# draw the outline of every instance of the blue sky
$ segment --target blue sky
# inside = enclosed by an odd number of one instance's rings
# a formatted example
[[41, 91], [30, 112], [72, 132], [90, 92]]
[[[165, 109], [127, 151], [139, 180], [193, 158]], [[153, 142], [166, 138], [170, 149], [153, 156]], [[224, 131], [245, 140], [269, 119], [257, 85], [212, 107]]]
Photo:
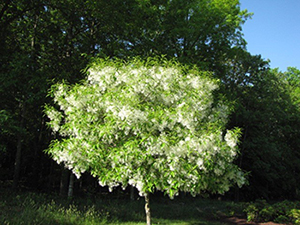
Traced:
[[286, 71], [286, 68], [290, 66], [296, 67], [300, 70], [300, 0], [240, 0], [241, 5], [241, 9], [248, 9], [248, 11], [254, 13], [251, 20], [249, 18], [243, 26], [244, 37], [247, 42], [247, 50], [254, 55], [260, 54], [265, 59], [271, 59], [271, 68], [278, 68], [282, 71]]

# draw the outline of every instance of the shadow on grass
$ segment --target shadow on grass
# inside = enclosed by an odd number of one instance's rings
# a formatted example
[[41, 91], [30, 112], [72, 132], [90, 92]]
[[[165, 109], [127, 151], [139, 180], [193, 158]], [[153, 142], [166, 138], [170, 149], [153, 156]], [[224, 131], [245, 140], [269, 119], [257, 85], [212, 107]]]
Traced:
[[[207, 200], [200, 198], [181, 198], [173, 200], [170, 200], [166, 197], [162, 198], [153, 198], [151, 204], [151, 213], [153, 224], [167, 224], [190, 225], [215, 225], [226, 224], [228, 223], [222, 222], [224, 217], [242, 213], [243, 208], [240, 205], [229, 202], [223, 202], [219, 201]], [[109, 211], [112, 218], [115, 218], [114, 224], [145, 224], [144, 199], [140, 199], [136, 201], [118, 200], [118, 204], [113, 201], [105, 207], [107, 211]]]
[[[137, 225], [145, 225], [144, 198], [135, 201], [131, 201], [126, 198], [121, 199], [105, 198], [79, 198], [71, 201], [62, 199], [57, 196], [53, 196], [31, 193], [10, 194], [6, 193], [1, 193], [0, 198], [0, 224], [7, 225], [16, 224], [28, 224], [32, 225], [36, 224], [43, 225], [98, 225], [104, 224]], [[152, 198], [151, 207], [152, 221], [154, 225], [158, 224], [163, 225], [171, 224], [178, 225], [218, 225], [227, 224], [220, 222], [220, 216], [232, 214], [239, 206], [232, 203], [201, 199], [202, 198], [179, 198], [174, 200], [170, 200], [166, 197]]]

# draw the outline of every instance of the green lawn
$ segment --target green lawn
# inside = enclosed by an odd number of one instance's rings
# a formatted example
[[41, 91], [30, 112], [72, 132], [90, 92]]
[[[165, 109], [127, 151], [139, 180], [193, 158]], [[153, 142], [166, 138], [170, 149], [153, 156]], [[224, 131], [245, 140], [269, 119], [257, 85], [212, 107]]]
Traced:
[[[132, 201], [126, 198], [117, 199], [112, 197], [99, 198], [79, 198], [71, 201], [62, 199], [57, 196], [51, 196], [42, 194], [26, 193], [14, 194], [2, 191], [0, 198], [0, 224], [7, 225], [29, 224], [32, 225], [89, 225], [109, 224], [132, 225], [145, 225], [144, 203], [143, 199]], [[178, 198], [174, 200], [170, 200], [166, 197], [156, 198], [151, 199], [152, 220], [153, 224], [198, 225], [214, 225], [227, 224], [219, 222], [222, 217], [242, 213], [242, 205], [229, 202], [188, 197], [184, 198]]]

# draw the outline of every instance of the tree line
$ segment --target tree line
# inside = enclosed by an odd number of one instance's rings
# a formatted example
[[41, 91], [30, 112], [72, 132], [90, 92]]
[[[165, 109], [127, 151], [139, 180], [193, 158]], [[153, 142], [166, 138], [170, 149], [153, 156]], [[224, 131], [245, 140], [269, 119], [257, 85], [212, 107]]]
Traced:
[[[73, 85], [84, 78], [86, 68], [93, 58], [124, 58], [138, 56], [142, 58], [161, 55], [169, 59], [175, 58], [183, 64], [194, 65], [204, 71], [210, 71], [216, 79], [220, 79], [220, 88], [214, 93], [216, 98], [221, 98], [231, 103], [232, 109], [226, 128], [240, 127], [242, 133], [239, 145], [240, 154], [234, 163], [248, 173], [248, 184], [241, 189], [232, 189], [231, 195], [242, 199], [265, 198], [269, 199], [282, 198], [299, 198], [299, 121], [299, 95], [300, 70], [291, 67], [284, 72], [269, 67], [269, 62], [258, 55], [251, 55], [246, 49], [246, 40], [243, 39], [242, 26], [252, 15], [246, 10], [241, 10], [239, 0], [175, 0], [170, 1], [154, 0], [115, 0], [111, 1], [81, 0], [39, 0], [35, 1], [21, 0], [5, 0], [0, 5], [0, 92], [1, 96], [0, 125], [0, 167], [1, 181], [8, 183], [15, 189], [26, 187], [37, 190], [52, 191], [60, 187], [62, 195], [66, 192], [71, 172], [55, 164], [44, 151], [55, 136], [47, 126], [48, 119], [44, 112], [45, 104], [51, 104], [51, 99], [48, 94], [51, 86], [61, 80]], [[83, 183], [90, 184], [94, 182], [92, 178], [87, 178]]]

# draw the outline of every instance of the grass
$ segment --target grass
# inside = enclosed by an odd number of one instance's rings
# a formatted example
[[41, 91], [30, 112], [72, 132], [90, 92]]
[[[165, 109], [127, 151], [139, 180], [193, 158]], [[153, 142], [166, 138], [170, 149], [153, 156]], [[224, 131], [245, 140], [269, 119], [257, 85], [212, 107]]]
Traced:
[[[58, 197], [59, 196], [31, 193], [21, 193], [17, 195], [2, 190], [0, 194], [0, 224], [7, 225], [71, 225], [99, 225], [103, 224], [114, 225], [145, 225], [144, 203], [143, 199], [132, 201], [126, 199], [100, 198], [79, 198], [75, 200], [65, 200]], [[227, 224], [220, 222], [222, 217], [231, 215], [242, 212], [242, 206], [239, 204], [214, 200], [207, 200], [199, 198], [180, 198], [173, 200], [166, 198], [152, 198], [151, 206], [152, 220], [154, 225], [174, 224], [175, 225], [218, 225]]]

